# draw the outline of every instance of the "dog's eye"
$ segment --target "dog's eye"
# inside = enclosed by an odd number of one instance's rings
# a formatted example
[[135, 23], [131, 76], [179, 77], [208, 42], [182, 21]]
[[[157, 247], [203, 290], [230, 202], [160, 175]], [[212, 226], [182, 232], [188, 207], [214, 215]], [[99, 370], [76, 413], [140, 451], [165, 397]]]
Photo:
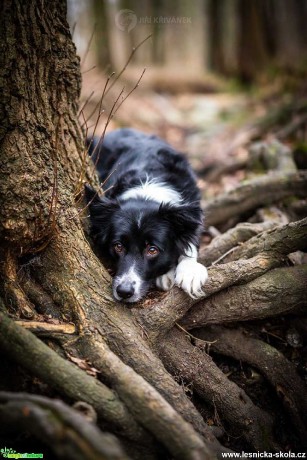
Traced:
[[117, 242], [113, 244], [113, 249], [114, 247], [115, 252], [120, 253], [122, 253], [124, 249], [124, 247], [122, 243], [118, 242]]
[[150, 257], [154, 257], [158, 255], [160, 251], [159, 250], [156, 246], [150, 246], [149, 244], [146, 248], [146, 255]]

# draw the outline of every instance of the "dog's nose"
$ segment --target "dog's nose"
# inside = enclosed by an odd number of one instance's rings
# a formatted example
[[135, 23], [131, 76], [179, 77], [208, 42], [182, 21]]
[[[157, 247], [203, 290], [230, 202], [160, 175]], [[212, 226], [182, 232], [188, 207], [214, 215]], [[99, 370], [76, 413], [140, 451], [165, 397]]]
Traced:
[[118, 286], [116, 290], [118, 295], [123, 299], [127, 299], [133, 296], [135, 290], [132, 284], [133, 283], [123, 283]]

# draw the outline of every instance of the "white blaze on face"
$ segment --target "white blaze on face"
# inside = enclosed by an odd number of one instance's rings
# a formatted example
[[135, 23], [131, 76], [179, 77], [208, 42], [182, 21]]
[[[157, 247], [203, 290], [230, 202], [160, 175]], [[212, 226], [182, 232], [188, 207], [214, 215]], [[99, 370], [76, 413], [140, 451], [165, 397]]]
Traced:
[[[113, 294], [115, 298], [120, 301], [133, 302], [140, 300], [141, 296], [141, 289], [143, 281], [135, 270], [135, 264], [133, 264], [127, 272], [119, 276], [115, 276], [113, 280]], [[117, 292], [117, 288], [121, 285], [132, 285], [134, 289], [134, 294], [130, 297], [126, 299], [121, 298]]]

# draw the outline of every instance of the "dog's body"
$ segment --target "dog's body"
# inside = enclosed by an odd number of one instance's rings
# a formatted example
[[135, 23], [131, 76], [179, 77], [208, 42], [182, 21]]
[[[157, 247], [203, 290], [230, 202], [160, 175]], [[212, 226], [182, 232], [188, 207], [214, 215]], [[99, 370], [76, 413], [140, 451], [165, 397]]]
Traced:
[[203, 295], [202, 287], [207, 279], [207, 269], [197, 262], [197, 253], [202, 223], [202, 212], [200, 206], [200, 196], [192, 170], [185, 158], [156, 136], [149, 136], [131, 129], [119, 129], [105, 136], [102, 146], [97, 148], [97, 140], [90, 144], [90, 151], [105, 190], [104, 198], [99, 198], [91, 188], [85, 188], [90, 211], [92, 227], [92, 233], [101, 252], [115, 262], [116, 272], [113, 282], [113, 294], [116, 299], [128, 302], [135, 302], [141, 299], [153, 284], [163, 290], [168, 290], [175, 284], [179, 286], [192, 297], [199, 297]]

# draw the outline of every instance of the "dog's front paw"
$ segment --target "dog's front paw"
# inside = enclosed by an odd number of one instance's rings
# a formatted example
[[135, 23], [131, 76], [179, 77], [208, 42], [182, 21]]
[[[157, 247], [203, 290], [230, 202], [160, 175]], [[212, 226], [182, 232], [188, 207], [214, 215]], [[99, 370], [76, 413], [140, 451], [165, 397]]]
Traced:
[[177, 286], [181, 288], [191, 297], [195, 299], [203, 297], [205, 294], [202, 288], [207, 280], [208, 276], [207, 270], [205, 266], [193, 260], [186, 258], [178, 264], [176, 269], [175, 282]]
[[156, 285], [160, 290], [167, 291], [171, 289], [174, 285], [175, 281], [175, 269], [171, 269], [170, 271], [163, 275], [157, 278], [156, 279]]

